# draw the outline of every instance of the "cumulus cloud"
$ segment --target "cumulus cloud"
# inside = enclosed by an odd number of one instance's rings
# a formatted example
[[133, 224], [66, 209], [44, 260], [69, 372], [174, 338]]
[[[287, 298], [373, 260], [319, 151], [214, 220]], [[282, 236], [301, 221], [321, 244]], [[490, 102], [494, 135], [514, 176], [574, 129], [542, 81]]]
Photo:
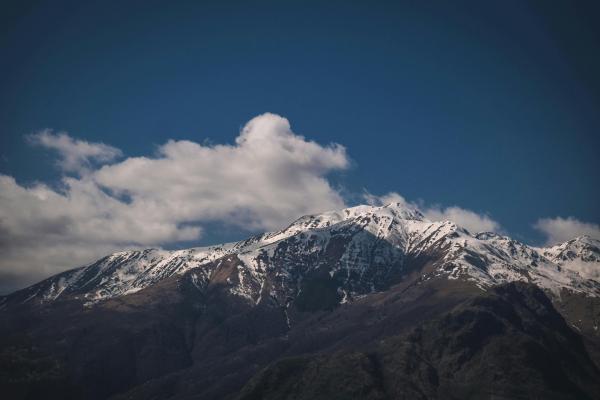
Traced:
[[442, 221], [449, 220], [464, 228], [474, 233], [486, 231], [487, 232], [497, 232], [501, 231], [501, 227], [499, 223], [488, 216], [489, 215], [479, 213], [456, 206], [447, 207], [445, 208], [437, 205], [429, 206], [413, 202], [409, 202], [402, 196], [394, 191], [381, 196], [376, 196], [366, 192], [363, 197], [369, 204], [378, 205], [388, 204], [393, 202], [402, 204], [420, 210], [426, 218], [432, 221]]
[[76, 172], [81, 173], [89, 170], [92, 166], [93, 162], [100, 163], [104, 163], [112, 161], [122, 155], [121, 151], [114, 147], [101, 143], [91, 143], [86, 141], [73, 139], [67, 133], [61, 132], [56, 134], [47, 129], [26, 137], [30, 143], [54, 150], [59, 153], [59, 159], [57, 163], [61, 169], [67, 172]]
[[299, 215], [344, 207], [344, 202], [338, 192], [334, 190], [324, 176], [332, 171], [346, 169], [349, 165], [349, 160], [343, 147], [339, 145], [322, 146], [292, 133], [288, 120], [273, 114], [264, 114], [249, 121], [238, 136], [235, 145], [204, 146], [190, 141], [170, 141], [160, 148], [158, 158], [130, 158], [119, 164], [105, 166], [94, 174], [95, 181], [103, 187], [118, 195], [126, 195], [132, 199], [131, 204], [155, 215], [167, 214], [169, 218], [179, 221], [224, 221], [249, 229], [276, 229]]
[[[244, 127], [233, 145], [204, 145], [189, 141], [170, 141], [163, 145], [154, 157], [134, 157], [111, 163], [121, 152], [107, 145], [76, 140], [63, 133], [56, 135], [45, 131], [29, 138], [32, 142], [57, 150], [60, 156], [60, 166], [64, 171], [79, 172], [79, 176], [63, 177], [61, 188], [52, 188], [42, 184], [23, 186], [9, 176], [0, 175], [0, 282], [17, 282], [22, 286], [74, 266], [89, 262], [107, 253], [125, 248], [156, 246], [199, 239], [206, 223], [215, 222], [236, 226], [245, 231], [278, 229], [298, 216], [333, 209], [343, 208], [345, 204], [341, 196], [330, 184], [326, 176], [333, 171], [346, 169], [350, 163], [344, 147], [338, 144], [320, 145], [292, 132], [288, 120], [273, 114], [263, 114], [249, 121]], [[107, 163], [100, 167], [95, 163]]]
[[564, 218], [560, 217], [554, 218], [544, 218], [540, 219], [534, 224], [534, 228], [546, 236], [546, 245], [552, 245], [572, 239], [576, 237], [586, 235], [596, 239], [600, 240], [600, 225], [592, 223], [584, 222], [572, 217]]

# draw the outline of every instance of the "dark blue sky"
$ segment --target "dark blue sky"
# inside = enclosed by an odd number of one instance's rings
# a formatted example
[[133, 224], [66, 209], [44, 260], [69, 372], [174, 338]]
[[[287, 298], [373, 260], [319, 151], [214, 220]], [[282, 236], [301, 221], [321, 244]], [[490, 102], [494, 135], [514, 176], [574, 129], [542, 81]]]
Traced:
[[53, 2], [4, 2], [0, 20], [0, 172], [16, 177], [19, 182], [52, 181], [60, 177], [47, 151], [27, 145], [22, 136], [44, 128], [67, 131], [74, 137], [107, 143], [123, 150], [128, 156], [150, 154], [169, 138], [232, 143], [243, 123], [267, 110], [289, 118], [294, 131], [320, 143], [336, 142], [345, 145], [354, 164], [350, 170], [332, 178], [349, 193], [397, 191], [409, 199], [462, 207], [488, 213], [517, 238], [536, 240], [531, 224], [541, 217], [572, 216], [587, 222], [600, 222], [598, 172], [600, 168], [600, 39], [598, 6], [586, 1], [408, 2], [196, 2], [184, 3], [143, 1]]

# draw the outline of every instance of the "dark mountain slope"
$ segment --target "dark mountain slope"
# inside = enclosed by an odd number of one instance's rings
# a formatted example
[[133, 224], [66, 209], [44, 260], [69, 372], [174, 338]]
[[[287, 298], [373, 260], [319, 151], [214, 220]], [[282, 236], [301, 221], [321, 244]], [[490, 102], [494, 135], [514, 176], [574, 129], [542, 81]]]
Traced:
[[[288, 309], [289, 327], [283, 334], [272, 331], [265, 332], [266, 327], [276, 327], [283, 316], [281, 308], [269, 308], [264, 305], [251, 311], [240, 308], [238, 315], [230, 307], [228, 319], [216, 310], [216, 314], [204, 314], [199, 323], [203, 328], [197, 329], [197, 341], [193, 351], [194, 365], [160, 378], [149, 381], [118, 398], [136, 399], [157, 398], [203, 398], [210, 399], [231, 398], [259, 370], [279, 358], [305, 354], [326, 353], [357, 348], [385, 337], [409, 330], [417, 324], [446, 312], [459, 303], [480, 293], [480, 289], [462, 282], [437, 279], [421, 284], [409, 280], [384, 292], [366, 296], [353, 303], [343, 305], [331, 310], [301, 311], [292, 304]], [[260, 338], [255, 337], [257, 332], [261, 334]]]
[[[24, 305], [0, 316], [0, 340], [4, 344], [0, 361], [7, 370], [19, 371], [1, 379], [1, 390], [12, 398], [66, 398], [100, 399], [119, 394], [116, 398], [139, 399], [210, 399], [233, 398], [248, 380], [270, 364], [283, 371], [272, 376], [269, 368], [245, 390], [246, 395], [268, 396], [271, 390], [276, 398], [286, 398], [280, 388], [290, 384], [303, 386], [296, 395], [309, 397], [332, 390], [346, 398], [365, 398], [366, 394], [388, 398], [412, 398], [421, 392], [428, 398], [445, 398], [439, 393], [452, 393], [458, 397], [481, 398], [486, 392], [468, 392], [481, 385], [495, 391], [499, 381], [507, 394], [520, 395], [514, 386], [527, 388], [532, 394], [561, 389], [564, 399], [571, 393], [590, 398], [598, 388], [592, 384], [600, 375], [588, 356], [579, 333], [566, 323], [543, 292], [533, 286], [512, 284], [498, 287], [487, 293], [468, 282], [438, 278], [424, 280], [415, 272], [383, 292], [373, 293], [331, 309], [307, 310], [293, 302], [285, 308], [273, 300], [253, 305], [230, 293], [227, 286], [216, 282], [200, 292], [187, 273], [180, 279], [170, 278], [134, 294], [109, 300], [93, 307], [83, 307], [79, 302], [65, 301], [42, 307]], [[264, 376], [269, 376], [269, 391], [262, 393]], [[321, 381], [333, 386], [329, 389], [316, 385]], [[389, 384], [394, 381], [406, 382], [398, 388]], [[336, 384], [352, 392], [341, 391]]]
[[532, 285], [512, 283], [497, 287], [491, 292], [466, 301], [442, 317], [422, 324], [407, 334], [383, 339], [371, 348], [360, 351], [342, 350], [332, 354], [290, 358], [279, 361], [264, 370], [248, 383], [239, 396], [238, 400], [269, 399], [456, 399], [596, 399], [600, 393], [600, 371], [588, 356], [580, 336], [569, 327], [543, 292]]

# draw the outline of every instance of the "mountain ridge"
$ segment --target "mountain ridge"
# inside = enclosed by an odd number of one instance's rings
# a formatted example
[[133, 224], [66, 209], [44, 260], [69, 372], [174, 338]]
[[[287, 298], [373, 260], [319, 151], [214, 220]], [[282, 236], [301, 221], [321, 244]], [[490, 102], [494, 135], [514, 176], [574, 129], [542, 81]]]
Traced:
[[[585, 235], [547, 248], [537, 248], [493, 232], [471, 233], [450, 221], [433, 222], [426, 219], [420, 211], [400, 203], [391, 203], [383, 206], [362, 205], [345, 209], [300, 217], [281, 231], [260, 234], [241, 241], [211, 246], [172, 251], [157, 249], [151, 249], [117, 252], [85, 266], [66, 271], [2, 298], [0, 308], [15, 302], [50, 302], [67, 296], [84, 301], [88, 305], [114, 297], [134, 293], [171, 276], [181, 275], [194, 268], [196, 282], [208, 283], [215, 269], [209, 267], [214, 261], [235, 255], [242, 266], [243, 274], [238, 274], [237, 294], [255, 296], [256, 289], [245, 287], [244, 275], [262, 287], [265, 277], [261, 264], [274, 265], [276, 254], [291, 245], [305, 258], [316, 252], [331, 252], [334, 247], [339, 247], [335, 266], [329, 272], [331, 276], [345, 272], [350, 280], [350, 275], [359, 280], [366, 274], [376, 274], [381, 267], [389, 273], [401, 273], [407, 258], [430, 257], [437, 252], [436, 268], [428, 274], [443, 275], [450, 279], [467, 279], [484, 289], [500, 283], [515, 281], [529, 281], [558, 296], [563, 289], [600, 297], [600, 242]], [[351, 285], [340, 284], [338, 288], [343, 294], [342, 301], [347, 301], [350, 297], [367, 293], [368, 289], [353, 290]], [[371, 291], [375, 290], [377, 282], [373, 281]], [[368, 252], [375, 252], [370, 260]], [[393, 264], [395, 271], [388, 271]]]

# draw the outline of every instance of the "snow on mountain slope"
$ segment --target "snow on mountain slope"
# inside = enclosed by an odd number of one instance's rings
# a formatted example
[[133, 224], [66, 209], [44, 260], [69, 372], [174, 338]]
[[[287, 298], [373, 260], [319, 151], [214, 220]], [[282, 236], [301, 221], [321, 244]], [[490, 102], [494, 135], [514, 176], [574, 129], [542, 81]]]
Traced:
[[283, 304], [301, 292], [303, 282], [324, 271], [336, 287], [342, 301], [347, 301], [354, 296], [380, 290], [400, 280], [403, 275], [416, 269], [423, 272], [422, 280], [438, 277], [471, 281], [482, 289], [508, 281], [529, 281], [557, 295], [564, 289], [600, 297], [598, 274], [600, 267], [600, 242], [584, 236], [550, 248], [533, 248], [508, 237], [490, 233], [472, 234], [451, 222], [430, 222], [418, 211], [395, 202], [382, 207], [362, 206], [302, 217], [281, 231], [254, 236], [244, 241], [216, 246], [170, 251], [153, 249], [115, 253], [89, 265], [62, 273], [5, 298], [18, 298], [20, 302], [34, 301], [45, 302], [69, 296], [89, 303], [138, 291], [168, 277], [192, 270], [191, 278], [196, 286], [203, 287], [213, 280], [215, 271], [229, 264], [231, 270], [224, 283], [229, 285], [230, 292], [257, 303], [269, 297]]
[[[299, 291], [301, 277], [309, 276], [310, 272], [325, 267], [343, 295], [342, 302], [353, 296], [385, 289], [386, 285], [397, 282], [398, 276], [414, 268], [421, 269], [429, 261], [434, 272], [423, 272], [423, 279], [438, 277], [467, 280], [482, 288], [512, 281], [524, 281], [531, 282], [559, 296], [562, 289], [600, 297], [600, 283], [565, 268], [544, 256], [540, 251], [512, 239], [492, 233], [482, 233], [474, 235], [450, 222], [433, 222], [426, 220], [419, 212], [402, 209], [398, 203], [381, 207], [358, 207], [344, 211], [340, 220], [340, 213], [304, 217], [305, 221], [322, 222], [325, 228], [315, 226], [283, 241], [267, 244], [259, 249], [239, 253], [238, 278], [230, 291], [254, 301], [264, 298], [264, 293], [258, 293], [255, 288], [265, 286], [265, 280], [273, 282], [269, 295], [281, 302], [287, 297], [294, 297]], [[269, 277], [269, 266], [277, 273]]]
[[600, 241], [587, 236], [582, 236], [546, 249], [542, 249], [543, 254], [550, 260], [561, 267], [576, 272], [584, 278], [593, 279], [600, 281]]
[[[600, 283], [593, 281], [574, 271], [563, 268], [561, 264], [545, 256], [545, 249], [536, 249], [505, 236], [489, 233], [480, 233], [474, 236], [463, 236], [453, 241], [453, 246], [446, 256], [445, 261], [456, 265], [455, 269], [451, 272], [450, 277], [465, 275], [482, 287], [513, 281], [524, 281], [531, 282], [542, 288], [550, 291], [557, 295], [564, 289], [596, 296], [600, 296]], [[600, 269], [600, 263], [596, 262], [596, 267]]]

